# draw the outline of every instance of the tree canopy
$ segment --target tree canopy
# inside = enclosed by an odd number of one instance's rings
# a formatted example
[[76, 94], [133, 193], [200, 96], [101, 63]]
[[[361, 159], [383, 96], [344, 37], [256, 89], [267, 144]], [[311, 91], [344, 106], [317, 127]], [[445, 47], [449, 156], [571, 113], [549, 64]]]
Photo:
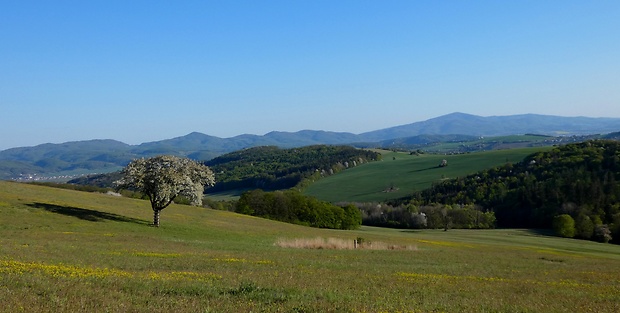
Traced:
[[171, 204], [177, 196], [182, 196], [188, 199], [193, 205], [201, 205], [204, 190], [204, 186], [212, 186], [215, 182], [215, 178], [213, 172], [206, 166], [190, 159], [164, 155], [145, 159], [146, 158], [137, 159], [129, 163], [121, 172], [122, 178], [116, 182], [117, 189], [128, 189], [141, 192], [149, 198], [154, 214], [154, 226], [159, 226], [159, 212]]

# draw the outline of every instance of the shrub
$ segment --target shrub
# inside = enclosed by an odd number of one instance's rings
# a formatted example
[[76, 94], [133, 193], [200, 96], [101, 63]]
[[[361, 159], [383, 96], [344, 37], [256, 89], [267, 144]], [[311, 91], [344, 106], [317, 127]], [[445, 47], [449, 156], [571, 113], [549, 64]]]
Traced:
[[562, 237], [571, 238], [575, 236], [575, 221], [570, 215], [566, 214], [562, 214], [554, 217], [552, 225], [554, 232], [558, 235]]
[[607, 243], [612, 239], [611, 232], [608, 226], [604, 224], [600, 224], [595, 226], [594, 231], [594, 237], [597, 241], [605, 243]]
[[594, 223], [590, 217], [582, 213], [577, 216], [575, 220], [575, 237], [586, 239], [592, 238], [594, 231]]

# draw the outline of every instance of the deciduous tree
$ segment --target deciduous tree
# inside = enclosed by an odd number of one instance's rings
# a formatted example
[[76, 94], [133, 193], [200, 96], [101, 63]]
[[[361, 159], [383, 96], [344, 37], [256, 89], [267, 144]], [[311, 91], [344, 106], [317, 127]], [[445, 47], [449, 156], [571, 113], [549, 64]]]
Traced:
[[553, 220], [553, 228], [556, 234], [563, 237], [571, 238], [575, 236], [575, 221], [570, 215], [566, 214], [560, 214], [562, 215], [555, 216]]
[[116, 182], [117, 189], [128, 189], [141, 192], [149, 198], [154, 213], [153, 218], [153, 225], [159, 227], [159, 216], [161, 211], [172, 203], [177, 196], [182, 196], [190, 200], [193, 205], [201, 205], [203, 196], [204, 186], [213, 186], [215, 180], [213, 172], [206, 166], [190, 159], [164, 155], [145, 159], [138, 159], [131, 162], [122, 170], [122, 178]]

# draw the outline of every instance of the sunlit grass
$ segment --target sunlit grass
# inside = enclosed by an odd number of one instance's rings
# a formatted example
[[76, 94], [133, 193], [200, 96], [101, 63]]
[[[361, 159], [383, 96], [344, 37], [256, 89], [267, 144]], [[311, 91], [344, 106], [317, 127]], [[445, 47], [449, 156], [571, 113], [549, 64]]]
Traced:
[[[365, 227], [355, 231], [322, 230], [276, 222], [232, 213], [178, 205], [174, 205], [162, 211], [162, 227], [148, 227], [152, 211], [145, 201], [36, 186], [0, 182], [0, 312], [250, 312], [593, 312], [620, 312], [620, 246], [545, 236], [538, 232], [523, 230], [490, 230], [410, 231]], [[347, 247], [360, 238], [365, 243], [381, 243], [382, 249], [355, 249]], [[416, 247], [392, 250], [388, 247]]]

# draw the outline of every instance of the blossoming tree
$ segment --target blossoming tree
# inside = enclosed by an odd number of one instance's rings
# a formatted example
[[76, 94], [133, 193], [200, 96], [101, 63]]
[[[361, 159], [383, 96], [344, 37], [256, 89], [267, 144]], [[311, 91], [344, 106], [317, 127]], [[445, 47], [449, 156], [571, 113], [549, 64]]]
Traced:
[[144, 193], [149, 199], [154, 213], [153, 218], [153, 225], [159, 227], [159, 216], [161, 211], [172, 203], [177, 196], [183, 196], [187, 198], [195, 205], [201, 205], [204, 190], [204, 186], [213, 186], [215, 182], [215, 178], [213, 172], [206, 166], [190, 159], [164, 155], [145, 159], [137, 159], [129, 163], [122, 171], [122, 178], [116, 182], [117, 189], [128, 189], [138, 191]]

